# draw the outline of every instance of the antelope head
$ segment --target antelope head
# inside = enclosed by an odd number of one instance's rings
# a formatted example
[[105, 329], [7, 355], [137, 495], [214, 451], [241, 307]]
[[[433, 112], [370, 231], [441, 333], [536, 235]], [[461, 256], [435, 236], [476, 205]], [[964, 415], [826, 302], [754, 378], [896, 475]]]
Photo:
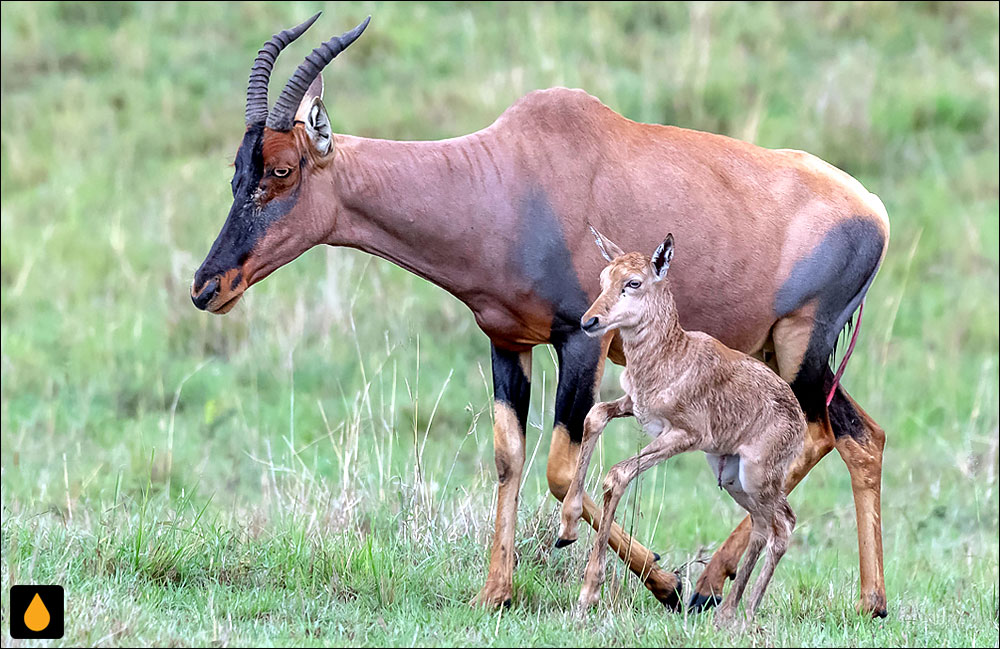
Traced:
[[370, 21], [370, 16], [355, 28], [318, 46], [298, 68], [285, 86], [272, 109], [268, 110], [268, 80], [278, 54], [312, 25], [318, 17], [318, 13], [306, 22], [277, 34], [261, 48], [251, 69], [246, 100], [246, 131], [235, 158], [235, 171], [232, 181], [233, 202], [227, 218], [209, 253], [195, 275], [191, 290], [192, 302], [200, 309], [223, 315], [232, 309], [247, 288], [327, 238], [335, 224], [336, 202], [329, 192], [329, 183], [321, 183], [320, 177], [334, 160], [334, 141], [327, 112], [322, 102], [323, 86], [321, 71], [335, 57], [359, 37]]
[[602, 255], [609, 263], [603, 270], [600, 277], [601, 293], [581, 319], [581, 327], [588, 336], [598, 337], [616, 329], [633, 329], [648, 318], [663, 318], [662, 307], [655, 298], [666, 291], [666, 285], [659, 285], [665, 279], [673, 253], [673, 236], [669, 233], [650, 258], [639, 252], [624, 253], [622, 249], [591, 227], [592, 232]]

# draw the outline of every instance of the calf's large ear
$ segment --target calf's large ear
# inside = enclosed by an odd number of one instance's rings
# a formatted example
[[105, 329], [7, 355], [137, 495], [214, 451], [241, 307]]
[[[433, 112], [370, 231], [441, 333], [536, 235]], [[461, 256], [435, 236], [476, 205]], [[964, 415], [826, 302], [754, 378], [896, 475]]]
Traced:
[[616, 258], [624, 254], [623, 250], [619, 246], [596, 230], [592, 225], [587, 225], [595, 238], [595, 242], [599, 249], [602, 255], [608, 262], [612, 262]]
[[651, 257], [651, 264], [656, 282], [665, 278], [671, 261], [673, 257], [674, 245], [672, 233], [667, 235], [665, 239], [658, 247]]

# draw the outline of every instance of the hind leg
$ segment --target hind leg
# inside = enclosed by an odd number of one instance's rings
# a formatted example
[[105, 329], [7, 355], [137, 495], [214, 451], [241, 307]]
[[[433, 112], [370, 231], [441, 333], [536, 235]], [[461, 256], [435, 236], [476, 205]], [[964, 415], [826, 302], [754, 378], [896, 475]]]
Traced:
[[732, 587], [725, 600], [716, 612], [715, 619], [717, 626], [725, 626], [734, 618], [737, 607], [742, 597], [750, 576], [768, 539], [769, 513], [764, 513], [756, 504], [751, 506], [754, 511], [747, 517], [751, 520], [751, 529], [744, 557]]
[[790, 515], [793, 525], [794, 519], [783, 492], [783, 479], [789, 460], [788, 453], [793, 452], [794, 447], [774, 444], [775, 433], [767, 430], [760, 432], [756, 444], [740, 450], [739, 481], [724, 483], [731, 496], [748, 512], [753, 526], [746, 554], [732, 587], [716, 616], [717, 624], [722, 626], [733, 618], [762, 548], [766, 545], [767, 555], [762, 569], [755, 583], [747, 610], [747, 618], [751, 619], [772, 576], [777, 563], [785, 551], [791, 528], [788, 524]]
[[859, 612], [881, 617], [887, 616], [887, 607], [883, 563], [880, 499], [883, 449], [885, 442], [885, 433], [871, 418], [842, 388], [838, 388], [830, 405], [830, 415], [836, 439], [836, 446], [850, 473], [855, 503], [859, 548], [861, 598], [857, 607]]
[[764, 564], [753, 588], [747, 610], [747, 616], [748, 620], [753, 618], [776, 567], [787, 549], [789, 538], [794, 528], [795, 522], [795, 517], [784, 495], [780, 495], [773, 511], [770, 529], [771, 534], [767, 547], [767, 553]]
[[[834, 434], [822, 400], [824, 372], [829, 372], [826, 363], [826, 356], [806, 355], [815, 324], [814, 308], [807, 307], [777, 322], [773, 334], [776, 359], [780, 376], [792, 385], [801, 404], [806, 403], [809, 407], [804, 407], [808, 424], [802, 452], [796, 457], [789, 468], [784, 484], [785, 493], [789, 494], [818, 462], [833, 449], [835, 444]], [[714, 554], [709, 564], [699, 578], [689, 602], [689, 608], [696, 613], [721, 603], [725, 580], [736, 577], [738, 562], [749, 542], [751, 527], [750, 517], [746, 517]]]
[[[708, 565], [699, 578], [689, 602], [689, 608], [694, 612], [700, 612], [721, 602], [726, 579], [735, 578], [739, 560], [749, 542], [751, 527], [751, 518], [747, 516], [713, 555]], [[787, 474], [784, 487], [786, 494], [793, 490], [816, 464], [834, 448], [834, 437], [827, 422], [809, 422], [802, 452], [794, 461]]]

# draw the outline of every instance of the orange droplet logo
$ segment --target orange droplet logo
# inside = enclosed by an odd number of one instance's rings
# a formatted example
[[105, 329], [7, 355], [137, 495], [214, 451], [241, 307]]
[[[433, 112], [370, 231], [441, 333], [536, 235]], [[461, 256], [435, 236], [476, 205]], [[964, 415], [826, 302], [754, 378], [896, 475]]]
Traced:
[[37, 592], [33, 598], [26, 610], [24, 616], [24, 622], [27, 628], [35, 632], [39, 632], [45, 629], [50, 623], [50, 614]]

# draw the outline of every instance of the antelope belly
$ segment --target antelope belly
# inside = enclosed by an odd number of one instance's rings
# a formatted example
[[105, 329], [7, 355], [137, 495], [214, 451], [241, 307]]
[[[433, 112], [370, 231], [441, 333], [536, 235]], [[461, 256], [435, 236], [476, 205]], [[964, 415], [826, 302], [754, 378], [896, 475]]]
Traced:
[[706, 458], [717, 482], [730, 493], [744, 491], [742, 480], [742, 463], [739, 455], [721, 455], [706, 453]]

